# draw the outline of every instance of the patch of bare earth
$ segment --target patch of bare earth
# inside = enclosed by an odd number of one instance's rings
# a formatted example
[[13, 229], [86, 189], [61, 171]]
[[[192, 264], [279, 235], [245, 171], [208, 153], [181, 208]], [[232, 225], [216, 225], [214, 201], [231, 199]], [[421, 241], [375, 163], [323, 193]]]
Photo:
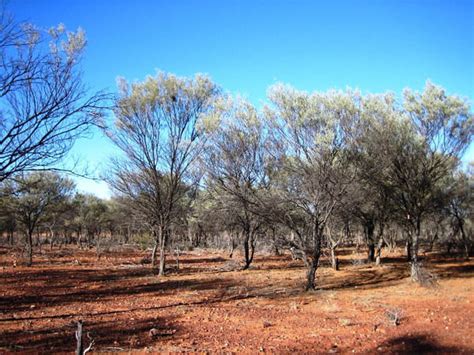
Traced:
[[8, 249], [0, 249], [0, 353], [14, 351], [34, 353], [73, 352], [75, 347], [75, 322], [80, 319], [84, 321], [84, 329], [95, 342], [94, 352], [142, 351], [281, 352], [378, 352], [385, 353], [460, 352], [473, 353], [474, 305], [474, 261], [430, 256], [424, 263], [438, 277], [438, 287], [429, 288], [417, 286], [408, 279], [408, 265], [398, 254], [388, 255], [381, 266], [353, 263], [350, 251], [342, 257], [341, 271], [332, 271], [325, 260], [318, 273], [319, 290], [309, 293], [302, 292], [305, 275], [303, 264], [286, 257], [258, 257], [250, 270], [237, 272], [224, 254], [194, 251], [181, 257], [179, 271], [170, 258], [169, 264], [172, 269], [167, 277], [158, 277], [149, 266], [139, 264], [145, 253], [131, 251], [106, 255], [97, 260], [93, 252], [73, 250], [53, 250], [35, 256], [34, 267], [13, 266], [14, 260]]

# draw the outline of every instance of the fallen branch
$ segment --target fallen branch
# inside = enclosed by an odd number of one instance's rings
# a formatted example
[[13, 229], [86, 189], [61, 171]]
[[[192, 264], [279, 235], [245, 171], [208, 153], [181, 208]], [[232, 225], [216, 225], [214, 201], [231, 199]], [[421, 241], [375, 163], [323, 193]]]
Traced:
[[77, 329], [75, 333], [77, 343], [76, 350], [76, 355], [84, 355], [88, 353], [92, 348], [94, 344], [94, 340], [91, 337], [89, 333], [87, 333], [87, 336], [90, 341], [89, 345], [88, 347], [84, 349], [82, 338], [83, 338], [83, 324], [81, 320], [80, 319], [77, 323], [78, 328]]

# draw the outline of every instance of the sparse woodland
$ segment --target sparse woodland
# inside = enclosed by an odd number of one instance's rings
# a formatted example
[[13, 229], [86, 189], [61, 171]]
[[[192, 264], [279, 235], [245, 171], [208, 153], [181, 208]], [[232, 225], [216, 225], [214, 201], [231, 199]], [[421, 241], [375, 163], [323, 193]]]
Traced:
[[[144, 254], [139, 263], [145, 270], [157, 270], [153, 277], [166, 279], [177, 273], [181, 256], [197, 250], [203, 255], [221, 253], [229, 270], [242, 273], [259, 265], [258, 257], [286, 255], [288, 264], [301, 265], [299, 284], [300, 290], [314, 290], [325, 286], [325, 279], [318, 277], [323, 260], [337, 273], [357, 264], [382, 268], [386, 254], [398, 250], [413, 282], [428, 285], [434, 276], [423, 260], [430, 252], [467, 261], [474, 253], [473, 214], [474, 166], [461, 160], [472, 139], [474, 128], [472, 108], [467, 99], [454, 95], [429, 81], [422, 92], [407, 89], [402, 93], [365, 93], [357, 90], [306, 92], [284, 84], [270, 86], [265, 104], [257, 106], [245, 98], [231, 95], [204, 74], [188, 78], [162, 72], [135, 83], [120, 78], [117, 93], [90, 92], [82, 81], [81, 58], [86, 43], [83, 31], [67, 32], [62, 25], [47, 32], [18, 23], [3, 12], [0, 25], [0, 240], [3, 253], [16, 256], [13, 263], [2, 263], [2, 267], [30, 267], [47, 252], [69, 250], [87, 253], [99, 260], [127, 250], [137, 250]], [[117, 150], [103, 176], [113, 191], [113, 197], [108, 200], [77, 192], [71, 173], [78, 173], [75, 163], [68, 160], [67, 155], [75, 141], [94, 129], [99, 130], [112, 141]], [[341, 257], [347, 257], [347, 249], [352, 251], [351, 264], [341, 263]]]
[[336, 268], [338, 247], [354, 245], [367, 251], [367, 262], [381, 262], [384, 248], [406, 247], [407, 264], [411, 265], [413, 279], [422, 278], [423, 271], [419, 266], [419, 253], [435, 248], [469, 257], [473, 253], [472, 218], [472, 168], [462, 170], [460, 159], [472, 136], [472, 115], [467, 101], [447, 94], [439, 86], [429, 83], [421, 94], [407, 90], [399, 102], [392, 94], [364, 95], [356, 91], [317, 93], [300, 92], [290, 86], [278, 85], [269, 89], [269, 102], [260, 111], [245, 99], [227, 97], [208, 77], [180, 78], [170, 74], [161, 73], [140, 83], [122, 83], [114, 107], [114, 123], [103, 129], [121, 152], [112, 162], [108, 181], [117, 193], [114, 198], [106, 201], [74, 192], [74, 182], [56, 171], [18, 172], [2, 182], [2, 219], [3, 243], [19, 248], [25, 247], [26, 263], [31, 266], [33, 250], [47, 243], [50, 248], [71, 244], [96, 250], [98, 257], [104, 248], [111, 249], [125, 243], [151, 249], [150, 256], [151, 267], [157, 266], [161, 276], [166, 273], [166, 255], [195, 248], [242, 249], [242, 269], [250, 268], [255, 255], [262, 251], [278, 253], [287, 250], [300, 257], [307, 269], [306, 289], [315, 289], [320, 255], [330, 252]]

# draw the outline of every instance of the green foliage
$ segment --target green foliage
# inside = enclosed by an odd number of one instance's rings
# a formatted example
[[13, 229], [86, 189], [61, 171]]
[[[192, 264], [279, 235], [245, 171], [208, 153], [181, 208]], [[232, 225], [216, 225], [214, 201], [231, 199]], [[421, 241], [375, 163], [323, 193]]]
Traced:
[[13, 199], [14, 209], [18, 214], [18, 218], [24, 228], [28, 231], [32, 231], [40, 220], [40, 218], [45, 218], [48, 212], [53, 210], [55, 206], [64, 202], [71, 194], [74, 189], [74, 184], [70, 179], [63, 177], [56, 173], [50, 172], [35, 172], [18, 177], [14, 186]]

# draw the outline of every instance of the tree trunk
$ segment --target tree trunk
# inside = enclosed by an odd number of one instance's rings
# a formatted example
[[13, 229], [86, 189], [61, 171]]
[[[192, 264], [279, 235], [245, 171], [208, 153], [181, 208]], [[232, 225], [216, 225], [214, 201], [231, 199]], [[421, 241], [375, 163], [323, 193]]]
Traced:
[[415, 233], [413, 234], [412, 235], [412, 243], [411, 248], [412, 246], [411, 257], [411, 261], [417, 263], [418, 261], [418, 257], [419, 241], [421, 233], [421, 222], [418, 218], [416, 225]]
[[231, 249], [230, 251], [229, 258], [233, 258], [233, 254], [237, 244], [234, 237], [232, 233], [230, 235], [229, 233], [230, 241], [230, 249]]
[[129, 242], [130, 228], [131, 227], [127, 225], [127, 227], [123, 235], [124, 240], [124, 244], [128, 244]]
[[464, 248], [464, 253], [465, 259], [469, 259], [471, 247], [469, 238], [467, 238], [467, 237], [464, 230], [464, 224], [462, 220], [459, 220], [459, 227], [461, 234], [462, 239]]
[[376, 260], [375, 262], [377, 266], [381, 264], [381, 252], [383, 247], [384, 241], [383, 237], [381, 236], [378, 241], [377, 246], [376, 256]]
[[96, 250], [97, 261], [98, 260], [100, 260], [101, 254], [101, 239], [100, 235], [97, 235]]
[[429, 244], [429, 248], [428, 251], [431, 252], [433, 251], [434, 245], [436, 241], [438, 238], [438, 232], [437, 232], [432, 236], [430, 236]]
[[55, 234], [52, 228], [50, 228], [50, 250], [54, 249], [53, 248], [54, 241], [55, 237]]
[[281, 254], [280, 250], [279, 250], [277, 241], [276, 232], [274, 228], [272, 228], [272, 243], [275, 256], [280, 256]]
[[313, 246], [313, 250], [310, 263], [306, 261], [307, 257], [305, 256], [304, 260], [307, 265], [308, 269], [307, 274], [307, 278], [306, 291], [314, 290], [316, 286], [316, 273], [319, 263], [321, 252], [322, 228], [315, 223], [313, 227], [313, 239], [314, 243]]
[[153, 269], [156, 265], [157, 255], [157, 253], [159, 242], [156, 238], [155, 241], [152, 252], [151, 264]]
[[413, 280], [417, 281], [418, 277], [419, 268], [418, 255], [418, 248], [419, 240], [421, 232], [421, 223], [420, 219], [417, 219], [415, 233], [412, 234], [411, 256], [411, 275]]
[[83, 248], [82, 245], [82, 233], [81, 231], [77, 231], [77, 244], [81, 250]]
[[281, 253], [277, 245], [275, 243], [273, 244], [274, 254], [276, 256], [281, 256]]
[[93, 233], [92, 233], [88, 231], [87, 232], [87, 245], [90, 250], [92, 248], [93, 238]]
[[154, 244], [152, 252], [151, 261], [152, 268], [154, 268], [156, 265], [157, 256], [157, 252], [160, 242], [161, 238], [159, 234], [159, 232], [157, 232], [155, 228], [153, 228], [152, 233], [152, 234], [154, 238]]
[[255, 235], [253, 234], [252, 234], [250, 242], [250, 255], [249, 266], [251, 262], [252, 263], [254, 257], [255, 249], [255, 238], [254, 240]]
[[166, 256], [165, 252], [165, 248], [160, 246], [160, 257], [159, 272], [159, 276], [164, 276], [165, 274], [165, 260]]
[[318, 267], [320, 255], [320, 250], [319, 252], [315, 252], [311, 260], [308, 264], [307, 278], [306, 291], [315, 290], [316, 284], [316, 272]]
[[383, 233], [384, 227], [382, 223], [380, 223], [380, 229], [378, 237], [377, 247], [376, 256], [376, 264], [377, 266], [381, 264], [381, 253], [384, 243]]
[[375, 260], [375, 245], [376, 244], [372, 243], [368, 245], [368, 259], [367, 257], [368, 262], [374, 262]]
[[176, 263], [177, 270], [179, 270], [180, 266], [179, 261], [180, 251], [178, 247], [175, 249]]
[[243, 270], [244, 270], [248, 269], [251, 263], [250, 250], [250, 231], [245, 231], [245, 236], [243, 246], [244, 246], [244, 250], [245, 264], [243, 268]]
[[166, 230], [166, 229], [161, 231], [160, 246], [160, 257], [159, 272], [159, 276], [164, 276], [165, 274], [166, 269], [165, 265], [166, 253], [166, 247], [168, 239], [169, 230]]
[[446, 245], [446, 251], [447, 255], [451, 255], [451, 251], [454, 246], [454, 244], [452, 240], [451, 239], [449, 240], [448, 241]]
[[33, 242], [33, 230], [29, 230], [27, 233], [26, 239], [27, 257], [26, 264], [28, 267], [32, 265], [32, 258], [33, 250], [32, 252]]
[[331, 264], [333, 269], [337, 271], [339, 270], [339, 261], [337, 257], [336, 256], [336, 246], [332, 246], [330, 249], [331, 255]]
[[375, 250], [374, 235], [375, 225], [373, 220], [369, 220], [366, 224], [365, 228], [366, 230], [366, 238], [368, 250], [368, 259], [367, 257], [368, 262], [374, 262], [375, 260]]
[[307, 273], [307, 278], [306, 291], [314, 290], [315, 288], [315, 279], [317, 266], [312, 259], [309, 264], [308, 270]]
[[405, 244], [406, 252], [407, 261], [411, 262], [411, 249], [412, 251], [411, 244], [411, 239], [410, 241], [411, 236], [409, 235], [406, 241], [406, 246]]

